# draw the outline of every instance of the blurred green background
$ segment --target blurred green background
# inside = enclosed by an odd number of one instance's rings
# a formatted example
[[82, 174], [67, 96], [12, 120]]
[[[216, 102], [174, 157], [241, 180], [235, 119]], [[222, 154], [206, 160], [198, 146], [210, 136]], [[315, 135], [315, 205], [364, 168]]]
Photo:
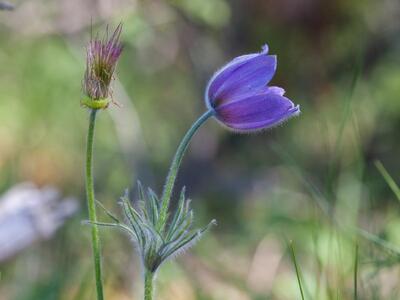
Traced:
[[[288, 97], [301, 106], [302, 115], [277, 128], [255, 135], [232, 134], [212, 120], [196, 135], [179, 174], [178, 187], [185, 185], [194, 205], [198, 226], [214, 218], [220, 223], [186, 255], [164, 266], [158, 276], [157, 296], [159, 300], [226, 299], [301, 299], [293, 261], [288, 245], [292, 240], [306, 299], [399, 299], [400, 203], [374, 162], [379, 160], [396, 182], [400, 182], [400, 2], [396, 0], [177, 0], [171, 1], [141, 0], [16, 0], [14, 11], [0, 11], [0, 191], [4, 192], [17, 183], [29, 181], [40, 187], [53, 185], [63, 193], [79, 199], [80, 210], [62, 226], [52, 238], [35, 242], [31, 246], [0, 263], [0, 300], [95, 299], [89, 229], [80, 222], [87, 218], [83, 174], [85, 138], [89, 112], [79, 105], [85, 61], [85, 47], [91, 31], [102, 32], [107, 24], [114, 25], [122, 21], [124, 52], [117, 68], [113, 97], [122, 107], [114, 106], [99, 115], [95, 148], [95, 174], [97, 198], [113, 211], [119, 213], [118, 199], [126, 187], [135, 191], [136, 179], [160, 193], [170, 160], [180, 139], [191, 124], [205, 110], [203, 95], [208, 78], [223, 64], [238, 55], [259, 51], [268, 42], [271, 54], [278, 54], [278, 70], [271, 84], [284, 87]], [[101, 230], [107, 300], [141, 299], [142, 290], [140, 264], [128, 237], [115, 230]]]

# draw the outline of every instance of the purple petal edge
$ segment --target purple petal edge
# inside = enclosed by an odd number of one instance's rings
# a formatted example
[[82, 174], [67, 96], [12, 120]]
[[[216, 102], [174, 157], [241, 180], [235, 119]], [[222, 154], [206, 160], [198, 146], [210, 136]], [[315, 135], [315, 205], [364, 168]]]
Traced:
[[242, 133], [249, 133], [256, 132], [276, 127], [280, 125], [285, 122], [291, 118], [298, 116], [301, 112], [300, 107], [301, 106], [297, 105], [287, 112], [287, 113], [284, 118], [281, 118], [280, 121], [271, 124], [267, 124], [264, 122], [257, 122], [245, 124], [235, 124], [223, 123], [220, 121], [224, 126], [231, 130], [235, 132]]
[[232, 103], [226, 104], [216, 109], [216, 118], [230, 129], [241, 132], [250, 132], [273, 127], [300, 113], [300, 107], [294, 105], [292, 101], [285, 97], [279, 95], [270, 91], [266, 93], [258, 95], [254, 95], [242, 100]]

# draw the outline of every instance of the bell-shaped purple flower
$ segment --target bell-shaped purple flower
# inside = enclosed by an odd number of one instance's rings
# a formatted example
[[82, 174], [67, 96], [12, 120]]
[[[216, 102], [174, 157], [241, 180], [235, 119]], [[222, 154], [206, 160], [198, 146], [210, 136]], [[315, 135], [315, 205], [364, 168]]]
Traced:
[[87, 47], [87, 52], [86, 69], [83, 82], [83, 88], [84, 92], [89, 99], [96, 100], [100, 100], [107, 99], [110, 95], [110, 86], [114, 73], [117, 62], [121, 54], [123, 48], [120, 39], [122, 28], [122, 24], [119, 24], [111, 36], [108, 36], [108, 27], [106, 34], [103, 39], [95, 38], [90, 41]]
[[206, 91], [205, 98], [207, 107], [213, 111], [216, 118], [224, 125], [233, 130], [241, 132], [251, 132], [275, 126], [300, 113], [300, 108], [287, 98], [283, 96], [285, 91], [281, 88], [267, 85], [274, 75], [276, 70], [277, 60], [275, 55], [268, 55], [268, 47], [266, 44], [260, 53], [250, 54], [237, 57], [216, 72], [209, 82]]

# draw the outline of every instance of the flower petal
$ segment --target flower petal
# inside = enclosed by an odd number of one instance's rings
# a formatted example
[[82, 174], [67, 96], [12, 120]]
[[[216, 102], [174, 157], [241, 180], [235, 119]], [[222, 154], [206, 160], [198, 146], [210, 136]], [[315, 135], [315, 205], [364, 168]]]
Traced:
[[278, 94], [273, 91], [268, 91], [267, 93], [255, 95], [249, 97], [232, 103], [225, 104], [215, 109], [217, 119], [228, 127], [236, 131], [249, 132], [272, 127], [277, 125], [294, 116], [299, 114], [300, 111], [299, 106], [295, 106], [289, 99]]
[[271, 55], [267, 55], [268, 51], [268, 47], [265, 45], [262, 52], [257, 54], [250, 54], [238, 57], [233, 60], [225, 66], [212, 77], [206, 89], [206, 99], [208, 107], [215, 107], [222, 104], [241, 97], [241, 95], [246, 94], [250, 92], [254, 93], [265, 86], [272, 78], [275, 74], [277, 61], [276, 60], [276, 56]]

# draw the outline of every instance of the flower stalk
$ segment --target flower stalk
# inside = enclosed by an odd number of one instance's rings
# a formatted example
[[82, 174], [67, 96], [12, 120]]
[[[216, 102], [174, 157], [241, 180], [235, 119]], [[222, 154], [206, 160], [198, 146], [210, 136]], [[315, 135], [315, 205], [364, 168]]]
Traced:
[[[87, 136], [86, 161], [86, 171], [85, 175], [86, 179], [86, 190], [87, 200], [89, 219], [91, 223], [95, 224], [97, 220], [95, 201], [94, 191], [93, 168], [93, 144], [95, 129], [96, 118], [97, 110], [93, 108], [90, 113], [88, 133]], [[98, 300], [104, 300], [102, 280], [101, 255], [101, 250], [98, 227], [94, 224], [91, 228], [92, 248], [94, 263], [95, 270], [95, 274], [97, 297]]]
[[96, 286], [97, 296], [97, 300], [104, 300], [102, 277], [101, 256], [101, 248], [97, 220], [94, 190], [93, 167], [93, 144], [97, 111], [100, 109], [106, 109], [110, 102], [109, 100], [112, 96], [111, 84], [117, 63], [122, 51], [122, 45], [120, 42], [120, 38], [122, 30], [122, 24], [119, 24], [113, 33], [109, 37], [108, 26], [105, 35], [102, 40], [97, 37], [91, 39], [86, 49], [86, 68], [82, 84], [84, 96], [80, 104], [90, 109], [89, 125], [87, 137], [86, 160], [85, 176], [86, 182], [86, 190], [89, 221], [92, 225], [91, 234]]
[[171, 164], [166, 180], [161, 200], [160, 216], [156, 227], [157, 231], [162, 232], [164, 229], [168, 216], [168, 209], [174, 186], [181, 162], [188, 146], [192, 138], [197, 131], [210, 117], [214, 115], [214, 110], [210, 109], [201, 116], [191, 127], [186, 133], [177, 149]]
[[146, 270], [145, 272], [144, 285], [144, 300], [153, 300], [153, 289], [154, 273], [150, 271]]

